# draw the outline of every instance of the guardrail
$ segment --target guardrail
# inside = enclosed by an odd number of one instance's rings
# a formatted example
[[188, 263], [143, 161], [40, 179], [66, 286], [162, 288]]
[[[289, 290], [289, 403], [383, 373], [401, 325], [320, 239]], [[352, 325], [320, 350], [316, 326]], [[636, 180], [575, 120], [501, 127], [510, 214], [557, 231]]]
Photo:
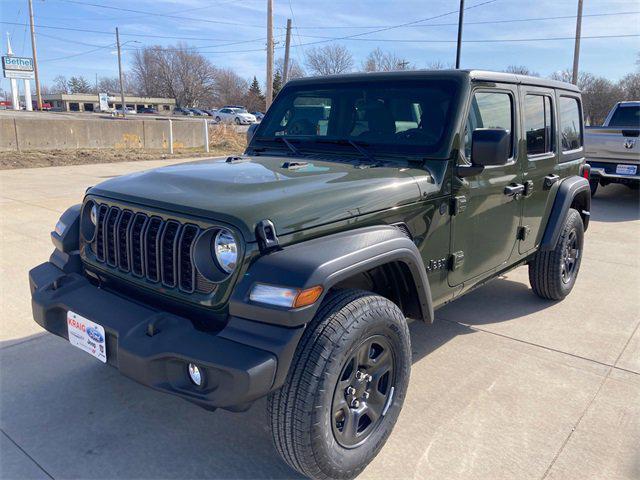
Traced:
[[206, 119], [201, 120], [151, 119], [123, 119], [111, 118], [89, 119], [73, 119], [21, 118], [16, 116], [0, 118], [0, 151], [20, 151], [74, 149], [134, 149], [163, 150], [173, 154], [174, 149], [201, 148], [208, 152], [209, 148], [208, 123]]

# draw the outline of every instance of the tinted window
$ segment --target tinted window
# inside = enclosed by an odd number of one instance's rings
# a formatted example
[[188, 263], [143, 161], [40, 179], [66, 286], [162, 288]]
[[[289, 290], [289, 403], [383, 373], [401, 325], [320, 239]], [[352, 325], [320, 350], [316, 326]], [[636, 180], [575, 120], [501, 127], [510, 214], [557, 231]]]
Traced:
[[582, 144], [581, 118], [579, 104], [577, 99], [568, 97], [560, 97], [559, 109], [560, 119], [560, 130], [562, 151], [567, 151], [580, 148]]
[[614, 127], [627, 127], [640, 128], [640, 105], [636, 105], [632, 106], [619, 106], [615, 111], [608, 125]]
[[524, 105], [524, 118], [527, 147], [527, 153], [531, 155], [553, 152], [552, 134], [553, 130], [552, 125], [551, 102], [549, 96], [535, 95], [526, 95]]
[[472, 133], [475, 129], [484, 128], [504, 129], [510, 133], [513, 131], [512, 104], [512, 99], [509, 94], [501, 92], [476, 92], [473, 97], [465, 131], [465, 154], [469, 160], [471, 156], [471, 147]]
[[[379, 82], [291, 87], [281, 92], [273, 106], [267, 123], [263, 123], [256, 141], [266, 141], [274, 137], [294, 137], [300, 141], [301, 147], [310, 146], [317, 137], [326, 137], [321, 144], [327, 145], [327, 140], [346, 140], [359, 142], [398, 153], [398, 146], [416, 147], [422, 154], [436, 151], [450, 131], [450, 124], [453, 114], [453, 99], [457, 86], [454, 82], [442, 80]], [[347, 143], [347, 149], [354, 150]]]

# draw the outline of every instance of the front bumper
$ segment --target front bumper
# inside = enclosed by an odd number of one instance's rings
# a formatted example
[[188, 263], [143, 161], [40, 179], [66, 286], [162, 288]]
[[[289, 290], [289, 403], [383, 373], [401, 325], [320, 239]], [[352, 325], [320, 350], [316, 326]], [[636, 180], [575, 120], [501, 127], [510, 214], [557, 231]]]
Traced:
[[[304, 328], [289, 328], [231, 317], [224, 328], [216, 333], [197, 330], [189, 320], [145, 305], [94, 285], [77, 271], [66, 273], [50, 261], [33, 268], [29, 273], [34, 320], [52, 334], [68, 339], [67, 312], [71, 310], [103, 326], [106, 334], [107, 362], [120, 370], [122, 374], [154, 389], [178, 396], [209, 409], [220, 407], [232, 410], [243, 410], [253, 402], [281, 385]], [[188, 379], [187, 370], [188, 363], [195, 363], [205, 375], [203, 385], [199, 388]]]

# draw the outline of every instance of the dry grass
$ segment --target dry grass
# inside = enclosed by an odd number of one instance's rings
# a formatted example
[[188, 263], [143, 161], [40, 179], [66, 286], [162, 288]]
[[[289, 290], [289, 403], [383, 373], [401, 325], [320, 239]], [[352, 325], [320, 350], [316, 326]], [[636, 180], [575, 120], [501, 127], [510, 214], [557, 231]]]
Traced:
[[223, 156], [242, 153], [246, 146], [246, 133], [237, 133], [231, 126], [215, 125], [210, 127], [210, 152], [206, 153], [199, 149], [179, 149], [172, 155], [163, 151], [108, 149], [51, 150], [47, 151], [0, 152], [0, 169], [34, 168], [41, 167], [121, 162], [179, 158]]

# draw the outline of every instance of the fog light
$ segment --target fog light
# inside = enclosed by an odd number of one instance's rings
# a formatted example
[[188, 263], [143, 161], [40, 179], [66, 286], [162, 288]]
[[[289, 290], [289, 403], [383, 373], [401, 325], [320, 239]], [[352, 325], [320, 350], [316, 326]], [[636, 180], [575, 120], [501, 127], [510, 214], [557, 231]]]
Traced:
[[189, 376], [192, 382], [197, 386], [201, 386], [202, 384], [202, 375], [199, 369], [195, 364], [189, 363], [188, 368]]

